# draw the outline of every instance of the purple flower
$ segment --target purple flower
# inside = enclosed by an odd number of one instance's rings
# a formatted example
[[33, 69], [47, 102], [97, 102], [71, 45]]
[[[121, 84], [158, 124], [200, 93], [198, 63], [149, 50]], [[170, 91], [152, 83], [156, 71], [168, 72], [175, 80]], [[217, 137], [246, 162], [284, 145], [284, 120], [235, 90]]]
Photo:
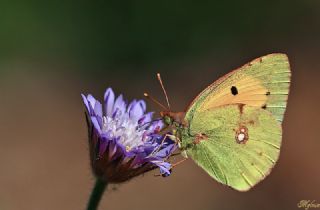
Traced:
[[152, 112], [146, 113], [146, 103], [142, 100], [133, 100], [128, 106], [121, 95], [116, 98], [111, 88], [108, 88], [104, 95], [104, 103], [103, 105], [91, 95], [86, 96], [82, 95], [86, 109], [86, 113], [89, 135], [89, 145], [91, 164], [94, 174], [98, 177], [110, 183], [118, 183], [129, 180], [134, 177], [156, 168], [160, 168], [160, 172], [164, 177], [170, 174], [171, 165], [167, 160], [172, 153], [176, 148], [176, 144], [168, 138], [163, 140], [163, 136], [157, 134], [163, 125], [161, 120], [152, 121]]

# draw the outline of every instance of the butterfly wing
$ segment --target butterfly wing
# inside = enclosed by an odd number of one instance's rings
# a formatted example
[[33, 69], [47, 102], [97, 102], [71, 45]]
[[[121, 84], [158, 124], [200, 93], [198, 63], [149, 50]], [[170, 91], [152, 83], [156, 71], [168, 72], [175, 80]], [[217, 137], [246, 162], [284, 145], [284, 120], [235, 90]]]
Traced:
[[[280, 152], [281, 138], [282, 133], [281, 128], [281, 124], [285, 110], [290, 81], [290, 70], [287, 57], [283, 54], [272, 54], [257, 59], [242, 67], [226, 75], [208, 87], [192, 102], [187, 111], [185, 119], [189, 123], [189, 127], [182, 133], [182, 143], [187, 148], [187, 152], [195, 161], [200, 166], [218, 181], [240, 191], [246, 191], [268, 175], [278, 158]], [[194, 145], [188, 148], [187, 145]]]
[[[211, 176], [221, 183], [240, 191], [246, 191], [255, 185], [267, 176], [277, 160], [279, 156], [281, 141], [281, 127], [278, 122], [268, 111], [250, 106], [243, 106], [241, 113], [238, 105], [227, 105], [217, 109], [202, 111], [204, 112], [197, 112], [193, 120], [190, 124], [189, 130], [182, 136], [183, 144], [193, 144], [191, 148], [186, 150], [188, 155]], [[202, 137], [196, 136], [200, 134], [204, 135]]]
[[289, 90], [291, 73], [287, 56], [284, 54], [270, 54], [256, 59], [243, 66], [242, 67], [231, 72], [218, 80], [208, 87], [201, 93], [194, 100], [187, 109], [186, 116], [188, 118], [192, 118], [193, 112], [206, 110], [229, 104], [244, 104], [265, 109], [271, 112], [278, 121], [282, 122], [285, 109]]

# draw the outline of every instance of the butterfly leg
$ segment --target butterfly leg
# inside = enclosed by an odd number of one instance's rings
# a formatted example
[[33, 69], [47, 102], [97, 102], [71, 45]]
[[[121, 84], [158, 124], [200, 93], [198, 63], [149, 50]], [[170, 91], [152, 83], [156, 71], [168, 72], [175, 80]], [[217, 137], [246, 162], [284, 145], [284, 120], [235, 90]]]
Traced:
[[189, 158], [185, 158], [181, 160], [174, 164], [172, 164], [171, 169], [179, 165], [188, 159]]
[[179, 137], [175, 136], [172, 137], [175, 137], [171, 140], [175, 141], [175, 145], [178, 145], [178, 147], [180, 150], [181, 151], [180, 153], [186, 160], [188, 157], [186, 151], [183, 149], [182, 148], [181, 141]]
[[158, 133], [160, 135], [166, 134], [170, 131], [172, 130], [172, 126], [168, 125], [170, 126], [167, 126], [161, 129]]

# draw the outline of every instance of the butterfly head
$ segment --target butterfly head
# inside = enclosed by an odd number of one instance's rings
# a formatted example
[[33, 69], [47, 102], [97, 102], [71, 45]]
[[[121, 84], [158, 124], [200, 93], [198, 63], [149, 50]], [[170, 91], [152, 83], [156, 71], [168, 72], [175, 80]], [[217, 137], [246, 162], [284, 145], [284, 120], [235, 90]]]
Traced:
[[170, 116], [170, 112], [166, 111], [161, 111], [160, 114], [161, 118], [162, 116], [163, 121], [167, 126], [172, 125], [173, 121], [174, 121], [172, 117]]
[[176, 112], [166, 111], [162, 111], [161, 110], [160, 115], [162, 118], [164, 123], [168, 126], [172, 125], [176, 127], [185, 126], [187, 125], [186, 121], [184, 120], [185, 114], [184, 112]]

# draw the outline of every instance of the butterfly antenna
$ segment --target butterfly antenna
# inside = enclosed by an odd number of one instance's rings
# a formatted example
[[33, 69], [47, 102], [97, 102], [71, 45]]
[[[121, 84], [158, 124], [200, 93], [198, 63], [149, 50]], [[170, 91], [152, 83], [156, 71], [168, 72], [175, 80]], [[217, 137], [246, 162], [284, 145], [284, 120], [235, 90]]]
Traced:
[[166, 90], [165, 89], [161, 78], [160, 73], [157, 73], [157, 77], [162, 89], [165, 96], [169, 111], [170, 110], [171, 110], [169, 101]]
[[144, 95], [145, 97], [153, 102], [160, 107], [165, 110], [168, 110], [168, 108], [166, 107], [154, 98], [150, 95], [148, 93], [144, 93]]

